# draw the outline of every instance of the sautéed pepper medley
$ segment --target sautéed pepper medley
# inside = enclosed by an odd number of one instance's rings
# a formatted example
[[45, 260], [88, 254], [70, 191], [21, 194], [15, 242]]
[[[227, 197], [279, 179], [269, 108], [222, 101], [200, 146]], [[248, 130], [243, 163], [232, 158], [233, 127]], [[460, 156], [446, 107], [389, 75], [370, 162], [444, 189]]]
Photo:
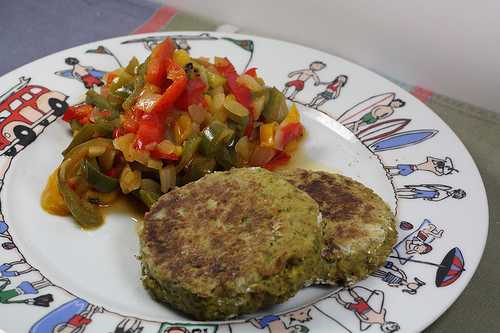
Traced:
[[271, 170], [288, 162], [304, 132], [295, 104], [288, 109], [284, 95], [275, 88], [267, 87], [254, 68], [239, 75], [227, 58], [215, 58], [213, 63], [206, 58], [192, 58], [184, 50], [176, 50], [174, 42], [169, 38], [154, 48], [142, 65], [134, 56], [127, 66], [106, 74], [105, 85], [98, 91], [88, 89], [84, 103], [69, 107], [62, 119], [70, 124], [74, 139], [63, 152], [64, 159], [49, 180], [41, 202], [44, 208], [54, 214], [71, 214], [82, 227], [92, 228], [104, 223], [100, 206], [110, 206], [120, 194], [135, 196], [148, 208], [163, 194], [174, 188], [196, 180], [213, 171], [228, 170], [233, 167], [260, 166]]

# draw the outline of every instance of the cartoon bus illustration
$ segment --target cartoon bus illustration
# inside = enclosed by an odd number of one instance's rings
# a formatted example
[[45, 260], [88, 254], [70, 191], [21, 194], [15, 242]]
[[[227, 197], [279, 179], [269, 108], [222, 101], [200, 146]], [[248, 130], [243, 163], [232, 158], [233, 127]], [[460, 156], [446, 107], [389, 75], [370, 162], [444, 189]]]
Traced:
[[[26, 146], [35, 140], [37, 135], [34, 129], [37, 125], [46, 126], [57, 117], [63, 115], [68, 106], [66, 100], [68, 97], [60, 92], [54, 91], [42, 86], [30, 84], [30, 78], [21, 77], [16, 85], [0, 96], [0, 155], [14, 156], [18, 152], [16, 145]], [[51, 115], [56, 116], [49, 119]]]

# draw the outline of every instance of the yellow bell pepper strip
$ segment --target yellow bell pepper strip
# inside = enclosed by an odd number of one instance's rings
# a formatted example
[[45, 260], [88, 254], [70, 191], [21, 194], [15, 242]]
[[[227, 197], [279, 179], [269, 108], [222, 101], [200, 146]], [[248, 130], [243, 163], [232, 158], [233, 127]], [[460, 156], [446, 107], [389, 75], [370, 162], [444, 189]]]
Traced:
[[188, 53], [184, 50], [175, 50], [173, 54], [173, 58], [176, 63], [180, 66], [183, 67], [187, 65], [188, 63], [192, 62], [192, 60]]
[[164, 85], [166, 81], [167, 71], [167, 59], [171, 59], [174, 52], [176, 48], [175, 44], [171, 38], [166, 38], [163, 42], [154, 47], [150, 56], [147, 62], [146, 81], [160, 87]]
[[274, 122], [272, 123], [262, 124], [259, 129], [260, 133], [260, 146], [270, 148], [275, 148], [275, 136], [277, 125], [278, 124]]
[[57, 185], [58, 169], [55, 169], [49, 178], [46, 186], [43, 192], [42, 191], [41, 202], [42, 208], [46, 211], [51, 214], [63, 216], [69, 215], [69, 211], [65, 203], [63, 198], [59, 192]]
[[297, 107], [295, 103], [292, 103], [292, 104], [288, 113], [284, 120], [282, 121], [280, 125], [283, 127], [291, 123], [299, 123], [300, 121], [300, 115], [298, 111]]
[[182, 144], [190, 135], [192, 131], [192, 121], [189, 115], [187, 114], [181, 114], [177, 119], [175, 122], [174, 127], [174, 132], [175, 140], [177, 144]]

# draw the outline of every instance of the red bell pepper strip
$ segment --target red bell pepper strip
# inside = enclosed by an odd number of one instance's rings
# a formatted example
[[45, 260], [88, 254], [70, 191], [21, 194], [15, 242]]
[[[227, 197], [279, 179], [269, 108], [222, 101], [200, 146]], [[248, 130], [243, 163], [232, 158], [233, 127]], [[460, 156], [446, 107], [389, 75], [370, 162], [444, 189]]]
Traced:
[[114, 167], [112, 168], [106, 172], [105, 173], [107, 176], [115, 178], [118, 178], [120, 174], [120, 169], [118, 167]]
[[164, 41], [153, 48], [151, 55], [148, 61], [146, 73], [146, 81], [155, 85], [162, 87], [166, 83], [167, 73], [167, 59], [171, 59], [174, 52], [176, 48], [174, 43], [171, 38], [166, 38]]
[[145, 149], [149, 144], [154, 143], [158, 143], [164, 139], [165, 129], [165, 120], [166, 114], [144, 113], [141, 118], [138, 122], [138, 126], [136, 134], [135, 148], [139, 149]]
[[186, 88], [179, 98], [177, 100], [175, 104], [177, 108], [183, 110], [187, 110], [190, 105], [195, 105], [199, 104], [206, 105], [206, 101], [203, 95], [207, 87], [201, 78], [198, 77], [193, 79], [188, 80]]
[[156, 149], [152, 151], [151, 152], [150, 156], [157, 159], [163, 159], [167, 160], [176, 161], [180, 159], [180, 156], [179, 156], [174, 153], [164, 153]]
[[151, 113], [166, 113], [179, 97], [182, 93], [186, 87], [187, 83], [187, 77], [185, 72], [183, 68], [178, 65], [174, 60], [170, 58], [165, 61], [167, 69], [167, 78], [173, 82], [168, 87], [163, 93], [159, 100], [156, 102], [151, 110]]
[[77, 116], [74, 107], [70, 106], [69, 106], [65, 112], [62, 119], [67, 122], [69, 122], [72, 120], [77, 118]]
[[251, 76], [255, 78], [256, 76], [257, 78], [257, 76], [256, 72], [257, 68], [253, 67], [249, 69], [244, 73]]
[[91, 104], [83, 104], [77, 105], [68, 107], [68, 108], [64, 114], [62, 119], [67, 122], [69, 122], [72, 120], [78, 120], [80, 124], [85, 125], [83, 124], [87, 124], [90, 120], [90, 115], [92, 111], [94, 108]]
[[242, 85], [237, 82], [238, 75], [234, 67], [230, 61], [226, 57], [223, 63], [216, 65], [217, 70], [226, 78], [227, 82], [227, 86], [230, 92], [235, 96], [237, 101], [244, 106], [249, 110], [249, 119], [248, 124], [244, 132], [245, 136], [250, 136], [253, 130], [254, 118], [254, 112], [252, 104], [252, 96], [251, 91], [247, 87]]
[[286, 153], [282, 151], [280, 151], [274, 156], [272, 160], [265, 164], [263, 167], [271, 171], [275, 170], [277, 167], [285, 165], [290, 159], [292, 157]]
[[282, 128], [281, 131], [281, 146], [284, 147], [290, 142], [295, 139], [302, 136], [304, 131], [304, 129], [301, 123], [290, 123]]

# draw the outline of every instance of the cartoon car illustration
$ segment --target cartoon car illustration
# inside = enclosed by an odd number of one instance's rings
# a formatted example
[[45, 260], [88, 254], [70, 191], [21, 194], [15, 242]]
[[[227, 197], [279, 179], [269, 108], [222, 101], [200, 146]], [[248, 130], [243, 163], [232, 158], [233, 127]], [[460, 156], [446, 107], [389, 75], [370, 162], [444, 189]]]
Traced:
[[68, 106], [66, 100], [68, 97], [60, 92], [52, 91], [47, 88], [42, 86], [29, 84], [30, 78], [21, 77], [16, 85], [0, 96], [0, 155], [14, 156], [17, 152], [16, 145], [26, 146], [35, 140], [37, 135], [34, 129], [37, 125], [47, 126], [50, 122], [49, 116], [53, 115], [56, 117], [63, 115]]

